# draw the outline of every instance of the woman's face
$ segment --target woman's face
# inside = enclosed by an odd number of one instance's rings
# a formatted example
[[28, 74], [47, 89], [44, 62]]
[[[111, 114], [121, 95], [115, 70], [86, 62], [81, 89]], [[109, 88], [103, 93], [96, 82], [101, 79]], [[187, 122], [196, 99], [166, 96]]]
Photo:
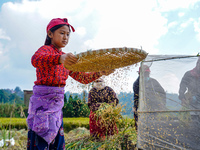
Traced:
[[97, 89], [103, 89], [105, 86], [105, 84], [103, 80], [100, 80], [98, 79], [94, 81], [93, 87], [95, 87]]
[[48, 35], [51, 39], [51, 44], [52, 44], [59, 49], [63, 48], [64, 47], [68, 44], [69, 39], [70, 31], [68, 26], [65, 25], [61, 27], [56, 30], [52, 33], [51, 31], [47, 33], [49, 34]]

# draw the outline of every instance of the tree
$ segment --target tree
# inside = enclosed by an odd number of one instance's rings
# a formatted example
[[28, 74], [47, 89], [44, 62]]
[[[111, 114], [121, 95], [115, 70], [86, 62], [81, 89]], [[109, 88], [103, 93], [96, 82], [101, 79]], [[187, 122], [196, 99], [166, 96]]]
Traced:
[[24, 103], [22, 99], [15, 93], [13, 93], [9, 95], [9, 103], [10, 103], [13, 104], [11, 103], [23, 104]]
[[63, 109], [63, 117], [74, 117], [75, 115], [75, 113], [73, 109], [73, 105], [69, 103], [65, 103]]
[[80, 109], [80, 117], [89, 117], [90, 111], [90, 110], [87, 104], [83, 104], [81, 108]]
[[3, 90], [1, 88], [0, 93], [0, 101], [1, 103], [5, 103], [9, 101], [9, 94]]
[[67, 103], [67, 97], [65, 93], [64, 96], [64, 103]]
[[17, 86], [14, 90], [14, 91], [19, 97], [23, 98], [24, 96], [23, 90], [22, 92], [20, 88], [20, 87]]
[[63, 112], [63, 116], [66, 117], [88, 117], [89, 115], [89, 109], [87, 105], [88, 104], [83, 103], [83, 101], [78, 97], [80, 96], [76, 95], [75, 94], [74, 99], [70, 93], [69, 98], [69, 99], [64, 105]]
[[72, 101], [69, 103], [71, 103], [73, 107], [74, 113], [75, 116], [73, 117], [80, 117], [80, 109], [83, 104], [82, 103], [77, 94]]
[[16, 93], [21, 92], [21, 91], [20, 87], [17, 86], [14, 90]]
[[75, 103], [73, 98], [71, 94], [70, 93], [68, 101], [64, 104], [63, 111], [63, 116], [66, 117], [75, 117], [76, 115], [76, 113], [74, 109], [74, 103]]
[[86, 103], [86, 91], [84, 89], [83, 94], [83, 103]]

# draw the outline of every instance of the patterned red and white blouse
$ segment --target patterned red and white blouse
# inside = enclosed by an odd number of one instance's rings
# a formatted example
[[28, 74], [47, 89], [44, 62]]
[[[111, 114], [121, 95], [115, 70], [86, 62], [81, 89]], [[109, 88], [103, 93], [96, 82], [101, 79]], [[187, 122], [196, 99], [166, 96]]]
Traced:
[[75, 72], [68, 70], [64, 67], [64, 65], [59, 63], [60, 56], [65, 53], [60, 50], [58, 50], [55, 46], [51, 44], [52, 45], [45, 45], [39, 48], [32, 57], [31, 59], [32, 65], [36, 68], [36, 72], [37, 80], [34, 82], [36, 86], [37, 85], [57, 86], [65, 86], [66, 82], [67, 78], [68, 80], [68, 75], [70, 76], [77, 81], [83, 84], [87, 84], [95, 80], [101, 76], [99, 72], [88, 73], [82, 72]]

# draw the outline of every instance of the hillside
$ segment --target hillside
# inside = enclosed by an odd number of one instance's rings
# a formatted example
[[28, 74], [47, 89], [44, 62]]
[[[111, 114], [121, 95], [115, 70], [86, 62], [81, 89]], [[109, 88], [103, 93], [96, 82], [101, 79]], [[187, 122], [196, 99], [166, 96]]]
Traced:
[[[15, 103], [20, 104], [24, 104], [24, 94], [19, 87], [17, 87], [13, 90], [9, 89], [0, 89], [0, 103], [11, 103], [11, 104], [15, 102]], [[129, 93], [123, 92], [121, 92], [117, 94], [117, 95], [119, 99], [119, 103], [122, 105], [124, 105], [125, 112], [123, 112], [123, 115], [128, 115], [132, 114], [132, 108], [134, 104], [133, 97], [134, 94], [130, 92]], [[178, 95], [176, 94], [171, 93], [167, 93], [167, 107], [168, 107], [173, 110], [181, 108], [180, 107], [180, 100], [178, 99]], [[65, 102], [68, 100], [70, 95], [72, 95], [73, 99], [75, 97], [77, 97], [82, 100], [85, 98], [86, 103], [88, 100], [88, 92], [86, 91], [81, 92], [83, 93], [72, 93], [68, 91], [65, 94]]]

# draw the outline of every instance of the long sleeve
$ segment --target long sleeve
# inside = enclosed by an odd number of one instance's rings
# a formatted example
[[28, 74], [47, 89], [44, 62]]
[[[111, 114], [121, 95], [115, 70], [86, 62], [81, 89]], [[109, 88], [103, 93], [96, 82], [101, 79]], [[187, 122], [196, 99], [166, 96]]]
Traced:
[[87, 84], [97, 79], [101, 76], [99, 72], [88, 73], [82, 72], [76, 72], [70, 71], [69, 74], [72, 78], [79, 82], [83, 84]]
[[108, 103], [112, 103], [116, 105], [118, 105], [119, 101], [119, 99], [118, 99], [116, 94], [112, 88], [108, 87], [107, 86], [107, 90], [109, 94], [108, 95]]
[[139, 101], [139, 76], [136, 81], [135, 81], [133, 85], [134, 97], [134, 107], [137, 112]]
[[79, 82], [83, 84], [87, 84], [97, 79], [101, 76], [99, 72], [90, 73], [80, 72], [73, 72], [66, 69], [63, 64], [60, 64], [59, 61], [61, 55], [65, 53], [59, 50], [53, 45], [48, 45], [50, 46], [44, 45], [38, 49], [32, 57], [31, 61], [33, 66], [36, 68], [37, 79], [34, 83], [37, 85], [59, 86], [65, 86], [67, 80], [69, 75], [74, 79]]
[[51, 67], [55, 65], [59, 65], [59, 61], [60, 57], [62, 54], [62, 52], [55, 51], [51, 46], [42, 46], [42, 47], [38, 49], [32, 57], [31, 60], [33, 66], [37, 68], [40, 68]]
[[59, 61], [60, 57], [63, 53], [63, 52], [59, 50], [53, 45], [44, 45], [38, 49], [32, 57], [31, 61], [33, 66], [36, 68], [36, 72], [37, 80], [34, 82], [36, 86], [37, 85], [58, 86], [64, 86], [66, 83], [66, 79], [68, 78], [68, 74], [69, 72], [66, 68], [65, 69], [63, 64], [59, 64]]
[[97, 110], [98, 110], [98, 109], [101, 104], [99, 101], [100, 100], [96, 97], [94, 92], [93, 91], [92, 89], [89, 93], [88, 98], [88, 105], [89, 109], [93, 112]]

